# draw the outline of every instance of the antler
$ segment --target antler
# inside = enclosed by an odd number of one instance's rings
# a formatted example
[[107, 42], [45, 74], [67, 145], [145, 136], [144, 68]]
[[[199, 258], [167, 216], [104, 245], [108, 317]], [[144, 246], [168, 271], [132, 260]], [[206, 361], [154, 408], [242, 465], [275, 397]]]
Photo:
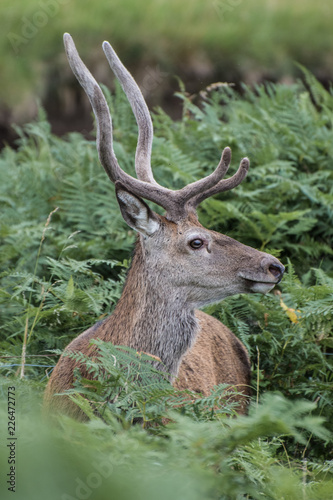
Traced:
[[203, 201], [209, 197], [219, 193], [227, 191], [232, 189], [237, 186], [243, 181], [247, 174], [249, 169], [250, 163], [249, 159], [246, 157], [241, 160], [238, 170], [232, 177], [220, 181], [214, 186], [208, 189], [203, 192], [196, 195], [190, 199], [189, 204], [191, 207], [195, 208]]
[[135, 167], [138, 179], [152, 183], [156, 183], [151, 168], [151, 153], [153, 138], [153, 126], [150, 114], [146, 103], [140, 90], [132, 76], [121, 62], [109, 42], [103, 42], [103, 48], [104, 52], [111, 68], [118, 79], [129, 101], [138, 125], [138, 139], [135, 160]]
[[194, 211], [198, 204], [208, 197], [223, 191], [229, 190], [238, 185], [246, 176], [249, 166], [249, 161], [246, 157], [241, 161], [238, 171], [231, 178], [223, 180], [231, 161], [231, 151], [228, 147], [223, 150], [220, 162], [214, 172], [206, 177], [192, 183], [177, 191], [168, 189], [160, 185], [155, 181], [151, 168], [151, 151], [153, 136], [153, 127], [150, 114], [140, 89], [130, 74], [121, 62], [108, 41], [103, 43], [103, 49], [110, 65], [118, 79], [130, 103], [138, 125], [139, 132], [135, 160], [135, 167], [138, 179], [134, 178], [122, 170], [119, 165], [113, 149], [112, 122], [108, 105], [99, 85], [81, 60], [71, 36], [65, 32], [64, 42], [67, 55], [72, 71], [85, 91], [91, 103], [97, 122], [97, 147], [100, 161], [112, 182], [120, 181], [131, 191], [135, 194], [156, 203], [165, 209], [169, 218], [173, 220], [178, 220], [185, 217], [189, 211]]

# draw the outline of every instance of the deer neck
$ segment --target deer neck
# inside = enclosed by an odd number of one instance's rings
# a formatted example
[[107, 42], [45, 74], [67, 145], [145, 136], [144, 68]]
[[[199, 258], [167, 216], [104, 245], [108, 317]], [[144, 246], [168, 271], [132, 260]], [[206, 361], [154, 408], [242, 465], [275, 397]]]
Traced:
[[185, 303], [184, 295], [180, 289], [173, 289], [168, 282], [168, 277], [158, 270], [158, 265], [155, 270], [150, 267], [143, 255], [144, 251], [142, 244], [138, 239], [130, 269], [127, 278], [122, 295], [113, 314], [110, 318], [112, 322], [112, 336], [111, 341], [116, 344], [129, 346], [160, 358], [164, 366], [163, 369], [169, 373], [172, 379], [177, 375], [179, 366], [183, 356], [193, 343], [195, 339], [198, 327], [193, 308]]

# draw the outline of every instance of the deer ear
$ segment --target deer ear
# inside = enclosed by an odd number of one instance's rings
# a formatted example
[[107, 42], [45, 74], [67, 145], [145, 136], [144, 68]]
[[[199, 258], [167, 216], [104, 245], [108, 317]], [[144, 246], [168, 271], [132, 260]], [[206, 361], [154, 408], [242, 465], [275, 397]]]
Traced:
[[115, 183], [117, 200], [119, 204], [122, 215], [126, 223], [133, 229], [147, 237], [153, 235], [160, 227], [160, 222], [158, 217], [143, 200], [127, 190], [124, 185], [118, 181]]

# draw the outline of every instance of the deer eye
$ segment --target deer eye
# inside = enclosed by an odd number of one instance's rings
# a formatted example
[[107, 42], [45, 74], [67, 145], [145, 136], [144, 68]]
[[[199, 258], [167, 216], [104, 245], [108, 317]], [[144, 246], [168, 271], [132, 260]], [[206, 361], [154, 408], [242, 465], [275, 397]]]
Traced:
[[194, 249], [198, 249], [202, 247], [204, 243], [203, 240], [199, 239], [195, 239], [193, 240], [188, 244]]

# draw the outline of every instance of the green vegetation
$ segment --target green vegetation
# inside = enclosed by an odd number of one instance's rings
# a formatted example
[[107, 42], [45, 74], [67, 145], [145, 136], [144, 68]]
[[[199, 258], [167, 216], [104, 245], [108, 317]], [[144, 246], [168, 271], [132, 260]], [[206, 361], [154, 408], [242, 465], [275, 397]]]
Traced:
[[93, 65], [100, 56], [102, 60], [101, 42], [106, 38], [116, 47], [126, 65], [131, 68], [139, 66], [144, 68], [148, 65], [164, 65], [161, 69], [171, 77], [175, 74], [190, 80], [195, 73], [198, 81], [215, 71], [229, 81], [259, 80], [263, 77], [275, 79], [290, 74], [295, 74], [294, 61], [298, 61], [323, 78], [332, 78], [332, 54], [331, 31], [333, 16], [333, 6], [325, 0], [295, 0], [291, 3], [287, 0], [257, 0], [253, 1], [235, 0], [192, 0], [190, 5], [173, 0], [100, 0], [94, 3], [88, 0], [29, 0], [1, 0], [0, 28], [3, 35], [0, 45], [0, 69], [1, 77], [0, 100], [8, 104], [17, 106], [34, 88], [40, 97], [51, 91], [55, 91], [63, 79], [62, 73], [69, 74], [62, 44], [62, 35], [65, 30], [73, 35], [83, 57]]
[[[248, 177], [236, 190], [205, 201], [200, 208], [200, 220], [206, 226], [279, 256], [289, 269], [277, 292], [264, 296], [236, 296], [207, 310], [228, 325], [248, 347], [253, 365], [253, 395], [249, 417], [228, 418], [234, 411], [224, 387], [217, 387], [209, 398], [178, 392], [152, 370], [145, 357], [102, 344], [100, 360], [89, 364], [98, 379], [90, 388], [82, 387], [79, 380], [72, 396], [93, 419], [83, 424], [61, 416], [55, 426], [41, 420], [41, 395], [46, 382], [45, 372], [55, 364], [56, 355], [79, 333], [110, 312], [119, 297], [135, 236], [122, 221], [109, 181], [98, 162], [94, 144], [75, 133], [62, 140], [52, 135], [42, 110], [38, 120], [22, 128], [17, 151], [7, 147], [0, 155], [1, 252], [0, 299], [1, 328], [0, 336], [1, 358], [1, 425], [6, 431], [8, 386], [16, 386], [17, 452], [17, 499], [117, 498], [127, 500], [134, 498], [216, 499], [331, 499], [333, 485], [332, 448], [333, 400], [332, 357], [333, 291], [332, 226], [333, 210], [333, 97], [304, 69], [306, 84], [260, 86], [253, 91], [245, 88], [242, 96], [226, 85], [202, 93], [199, 107], [183, 91], [178, 94], [184, 105], [182, 121], [174, 122], [159, 109], [154, 113], [155, 137], [153, 149], [153, 165], [157, 181], [174, 189], [212, 172], [225, 145], [233, 147], [233, 170], [242, 156], [248, 155], [252, 163]], [[137, 134], [135, 121], [124, 95], [118, 90], [113, 97], [106, 91], [114, 119], [116, 153], [122, 167], [132, 174]], [[7, 471], [8, 447], [1, 441], [0, 471]], [[80, 394], [85, 392], [103, 415], [103, 420], [91, 414], [91, 408]], [[25, 348], [24, 380], [17, 377], [22, 371], [21, 356]], [[131, 360], [132, 371], [120, 369]], [[11, 498], [5, 486], [3, 498]], [[105, 405], [105, 395], [113, 401]]]

